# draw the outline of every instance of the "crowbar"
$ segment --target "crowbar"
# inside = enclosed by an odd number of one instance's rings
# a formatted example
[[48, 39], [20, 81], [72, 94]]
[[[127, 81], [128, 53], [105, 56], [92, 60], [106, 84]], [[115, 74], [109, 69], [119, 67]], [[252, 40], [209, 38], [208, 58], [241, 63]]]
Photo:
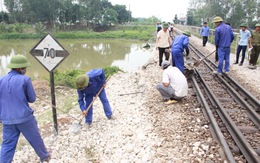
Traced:
[[195, 62], [193, 66], [196, 67], [198, 67], [202, 62], [204, 60], [215, 52], [217, 51], [215, 50], [203, 58], [196, 62]]

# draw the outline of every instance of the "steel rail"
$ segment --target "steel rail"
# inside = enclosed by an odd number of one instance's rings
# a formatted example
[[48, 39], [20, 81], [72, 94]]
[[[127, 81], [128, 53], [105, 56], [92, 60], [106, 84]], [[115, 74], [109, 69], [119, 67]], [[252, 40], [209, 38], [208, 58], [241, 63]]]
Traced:
[[[227, 78], [231, 85], [233, 85], [237, 91], [238, 92], [243, 95], [246, 99], [245, 100], [249, 102], [253, 107], [254, 105], [254, 107], [256, 111], [260, 111], [260, 101], [254, 96], [249, 92], [234, 79], [229, 75], [225, 75], [224, 74], [225, 78]], [[191, 46], [194, 52], [198, 54], [199, 53], [200, 56], [204, 56], [202, 52], [200, 50], [196, 49], [196, 47], [192, 44], [190, 43]], [[217, 66], [213, 61], [209, 60], [208, 60], [213, 66], [214, 64], [214, 68], [217, 68]], [[205, 60], [204, 63], [207, 63]], [[195, 52], [196, 50], [197, 52]]]
[[[226, 125], [227, 128], [233, 139], [246, 159], [249, 163], [253, 163], [260, 162], [260, 160], [259, 156], [248, 142], [244, 136], [235, 124], [227, 112], [222, 106], [220, 102], [214, 94], [210, 89], [208, 85], [206, 84], [204, 79], [202, 78], [197, 69], [194, 69], [195, 73], [201, 78], [201, 82], [203, 83], [206, 93], [209, 97], [209, 99], [213, 105], [217, 107], [216, 111], [219, 115], [222, 120]], [[224, 77], [218, 77], [223, 80], [226, 86], [227, 82], [223, 78], [228, 79], [232, 86], [239, 90], [239, 93], [244, 96], [247, 97], [247, 101], [258, 110], [259, 110], [259, 101], [232, 78], [228, 75], [224, 75]], [[199, 56], [202, 57], [204, 56], [203, 53], [190, 43], [192, 51], [194, 51], [194, 53], [200, 53]], [[207, 59], [214, 67], [214, 68], [218, 67], [212, 61]], [[235, 92], [235, 96], [239, 96], [237, 92], [232, 88], [231, 92]], [[259, 116], [255, 116], [256, 122], [259, 122]], [[204, 63], [207, 63], [207, 66], [210, 67], [208, 63], [204, 59]], [[252, 113], [253, 116], [255, 112], [250, 109], [253, 114]], [[247, 106], [249, 105], [247, 104], [243, 104]], [[213, 69], [212, 67], [211, 70]], [[252, 115], [251, 117], [252, 120]]]
[[[258, 128], [259, 130], [260, 128], [260, 115], [247, 103], [243, 97], [241, 97], [241, 95], [231, 86], [228, 83], [224, 78], [219, 76], [220, 75], [215, 75], [218, 76], [221, 81], [225, 86], [228, 90], [229, 94], [236, 100], [236, 102], [243, 106], [246, 110], [251, 118], [251, 119]], [[205, 63], [208, 67], [209, 69], [213, 70], [213, 69], [206, 61]], [[243, 88], [239, 88], [239, 90], [243, 90]], [[224, 75], [227, 76], [229, 75]]]
[[229, 163], [234, 163], [236, 162], [230, 149], [218, 125], [216, 120], [215, 119], [209, 106], [201, 90], [193, 74], [192, 78], [192, 82], [194, 86], [196, 94], [197, 94], [203, 106], [205, 111], [204, 116], [206, 116], [212, 126], [214, 133], [213, 133], [217, 139], [222, 148], [227, 159]]
[[221, 104], [217, 97], [215, 95], [210, 89], [208, 85], [206, 84], [205, 80], [201, 77], [200, 73], [196, 70], [195, 69], [195, 73], [200, 77], [202, 85], [204, 86], [205, 90], [210, 97], [211, 95], [211, 99], [213, 99], [212, 103], [216, 105], [218, 107], [217, 112], [219, 115], [219, 116], [225, 124], [229, 132], [233, 138], [235, 142], [246, 159], [249, 163], [255, 163], [260, 162], [260, 159], [258, 155], [254, 150], [250, 144], [249, 144], [244, 136], [235, 124], [231, 118], [228, 114], [225, 109]]

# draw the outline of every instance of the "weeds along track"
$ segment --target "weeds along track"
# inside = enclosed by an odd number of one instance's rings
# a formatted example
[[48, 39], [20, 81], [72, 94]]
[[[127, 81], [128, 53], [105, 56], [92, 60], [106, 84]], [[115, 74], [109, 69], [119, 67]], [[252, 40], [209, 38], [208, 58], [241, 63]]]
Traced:
[[[191, 77], [193, 86], [196, 92], [197, 98], [204, 108], [204, 114], [209, 123], [213, 135], [219, 142], [225, 154], [226, 159], [230, 162], [237, 162], [239, 161], [253, 163], [260, 162], [260, 113], [259, 115], [260, 107], [260, 102], [232, 78], [232, 74], [226, 75], [227, 74], [217, 75], [211, 72], [217, 68], [216, 64], [209, 59], [205, 59], [199, 66], [193, 69], [193, 74]], [[198, 60], [205, 56], [194, 45], [190, 44], [191, 54]]]

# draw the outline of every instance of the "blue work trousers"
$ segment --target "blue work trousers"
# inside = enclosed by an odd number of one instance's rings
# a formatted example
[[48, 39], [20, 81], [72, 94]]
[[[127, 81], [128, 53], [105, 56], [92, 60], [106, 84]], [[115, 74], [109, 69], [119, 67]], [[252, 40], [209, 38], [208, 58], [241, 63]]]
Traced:
[[181, 50], [177, 49], [175, 51], [175, 48], [172, 52], [172, 65], [177, 67], [183, 74], [184, 72], [184, 61], [183, 52]]
[[218, 58], [219, 62], [218, 67], [218, 73], [222, 73], [223, 71], [223, 63], [225, 60], [225, 66], [224, 68], [225, 72], [229, 72], [230, 62], [230, 47], [219, 47], [218, 50]]
[[238, 45], [237, 49], [236, 58], [236, 62], [234, 63], [238, 63], [239, 61], [239, 56], [242, 49], [242, 59], [240, 63], [243, 64], [244, 60], [247, 47], [248, 46], [244, 46]]
[[[110, 118], [112, 114], [112, 111], [108, 100], [106, 94], [105, 89], [103, 89], [99, 95], [99, 97], [102, 103], [105, 114], [108, 117], [106, 118]], [[89, 110], [85, 118], [85, 122], [89, 124], [93, 123], [92, 122], [93, 114], [93, 105], [92, 105]], [[88, 96], [87, 98], [86, 96], [86, 104], [90, 104], [92, 102], [93, 98], [92, 96]]]
[[30, 120], [20, 124], [7, 125], [3, 124], [3, 138], [1, 152], [1, 163], [10, 163], [12, 162], [19, 136], [21, 132], [34, 149], [36, 153], [40, 158], [41, 161], [45, 161], [49, 156], [49, 154], [46, 149], [43, 141], [39, 132], [39, 131], [36, 120], [34, 118]]

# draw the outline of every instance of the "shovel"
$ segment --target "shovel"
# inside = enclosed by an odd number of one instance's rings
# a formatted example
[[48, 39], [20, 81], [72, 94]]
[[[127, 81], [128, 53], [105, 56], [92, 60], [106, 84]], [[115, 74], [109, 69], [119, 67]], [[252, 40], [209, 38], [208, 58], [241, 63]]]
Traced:
[[[95, 97], [92, 101], [87, 108], [85, 113], [81, 119], [80, 119], [78, 123], [74, 123], [71, 127], [70, 130], [74, 133], [78, 133], [80, 131], [81, 125], [82, 120], [85, 118], [88, 113], [88, 112], [90, 108], [93, 104], [94, 102], [97, 98], [101, 92], [104, 88], [106, 86], [102, 86], [98, 93], [97, 93]], [[109, 81], [110, 77], [111, 76], [109, 76], [106, 83]]]
[[217, 51], [215, 50], [203, 58], [198, 61], [195, 62], [193, 66], [196, 67], [198, 67], [202, 62], [204, 60], [211, 55]]

